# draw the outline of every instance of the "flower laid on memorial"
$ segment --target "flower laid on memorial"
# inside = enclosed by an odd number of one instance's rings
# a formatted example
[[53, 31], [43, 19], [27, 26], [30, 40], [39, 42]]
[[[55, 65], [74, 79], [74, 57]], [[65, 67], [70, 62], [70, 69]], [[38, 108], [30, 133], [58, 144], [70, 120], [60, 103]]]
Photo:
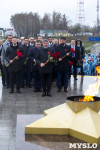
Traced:
[[[23, 55], [20, 51], [19, 53], [19, 49], [17, 49], [16, 53], [18, 57], [22, 57]], [[8, 66], [12, 63], [9, 63], [6, 65], [6, 67], [10, 67]], [[16, 60], [16, 56], [12, 61], [14, 62]]]

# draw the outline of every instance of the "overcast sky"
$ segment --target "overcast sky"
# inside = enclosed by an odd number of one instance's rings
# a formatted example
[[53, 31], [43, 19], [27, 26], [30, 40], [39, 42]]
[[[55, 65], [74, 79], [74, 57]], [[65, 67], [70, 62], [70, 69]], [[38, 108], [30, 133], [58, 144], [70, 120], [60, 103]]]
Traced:
[[[33, 12], [38, 12], [38, 14], [42, 17], [45, 12], [49, 13], [53, 13], [51, 12], [55, 11], [59, 12], [63, 14], [64, 13], [69, 17], [67, 18], [71, 19], [73, 24], [76, 23], [77, 5], [77, 0], [0, 0], [0, 27], [11, 27], [10, 22], [11, 15], [14, 15], [15, 13], [28, 12], [32, 11]], [[97, 0], [84, 0], [85, 19], [85, 24], [88, 25], [92, 26], [96, 23], [97, 17]]]

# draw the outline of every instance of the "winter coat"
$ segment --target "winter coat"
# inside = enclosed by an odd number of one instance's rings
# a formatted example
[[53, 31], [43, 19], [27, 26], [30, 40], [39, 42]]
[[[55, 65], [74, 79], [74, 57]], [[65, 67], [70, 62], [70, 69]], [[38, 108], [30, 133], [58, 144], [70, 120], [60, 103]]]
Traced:
[[10, 44], [7, 40], [3, 43], [3, 46], [1, 56], [1, 62], [3, 62], [5, 66], [6, 64], [7, 66], [8, 62], [5, 57], [6, 51], [9, 46], [11, 46], [11, 42]]
[[[65, 71], [65, 72], [69, 70], [69, 56], [66, 56], [62, 61], [58, 61], [57, 66], [57, 71]], [[61, 58], [66, 55], [66, 54], [70, 52], [70, 47], [69, 46], [65, 44], [65, 45], [60, 44], [60, 46], [59, 44], [56, 48], [56, 52], [57, 50], [60, 54], [60, 58]]]
[[27, 47], [24, 43], [20, 48], [21, 52], [22, 50], [23, 56], [23, 65], [31, 66], [29, 65], [31, 64], [30, 60], [26, 60], [27, 57], [28, 59], [28, 55], [30, 50], [30, 46], [28, 45]]
[[[39, 66], [40, 66], [41, 63], [45, 63], [48, 59], [48, 55], [49, 53], [53, 53], [54, 51], [50, 48], [49, 47], [45, 49], [44, 47], [41, 47], [40, 50], [39, 49], [36, 57], [37, 64], [39, 64]], [[50, 62], [49, 63], [44, 66], [45, 67], [39, 67], [40, 68], [39, 69], [41, 73], [46, 73], [44, 74], [48, 73], [52, 73], [53, 68], [53, 64], [54, 63]]]
[[77, 41], [80, 41], [79, 52], [80, 50], [80, 60], [84, 59], [85, 55], [85, 49], [83, 45], [82, 46], [82, 41], [79, 39], [77, 39], [76, 42], [76, 46], [78, 46], [77, 43]]
[[[15, 46], [11, 45], [11, 46], [7, 48], [5, 55], [5, 57], [9, 63], [11, 61], [9, 60], [13, 60], [17, 55], [16, 53], [19, 48], [18, 44], [17, 46]], [[17, 72], [21, 70], [22, 66], [22, 57], [18, 57], [20, 58], [18, 60], [14, 60], [13, 63], [10, 64], [8, 68], [8, 71], [11, 72]]]
[[31, 48], [29, 53], [28, 56], [28, 57], [31, 62], [33, 71], [34, 70], [38, 70], [39, 69], [39, 65], [37, 64], [35, 64], [34, 60], [33, 62], [34, 58], [36, 61], [36, 55], [37, 57], [38, 50], [40, 50], [40, 48], [38, 49], [39, 48], [33, 47], [35, 48]]

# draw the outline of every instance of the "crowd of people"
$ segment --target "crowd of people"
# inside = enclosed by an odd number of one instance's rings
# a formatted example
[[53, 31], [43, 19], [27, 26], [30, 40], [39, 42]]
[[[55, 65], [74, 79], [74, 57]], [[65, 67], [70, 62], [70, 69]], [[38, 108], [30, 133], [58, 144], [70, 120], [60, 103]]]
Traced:
[[[34, 92], [41, 92], [42, 90], [42, 97], [47, 96], [52, 96], [51, 93], [51, 86], [53, 81], [57, 79], [57, 83], [58, 91], [56, 92], [61, 92], [63, 85], [64, 87], [64, 92], [68, 92], [68, 82], [70, 79], [72, 73], [75, 81], [79, 80], [77, 78], [77, 74], [80, 74], [81, 76], [88, 75], [95, 75], [96, 73], [95, 68], [97, 64], [100, 53], [98, 56], [92, 55], [86, 55], [85, 53], [85, 49], [80, 39], [76, 40], [71, 40], [70, 46], [66, 44], [66, 38], [61, 36], [60, 40], [55, 39], [53, 40], [51, 36], [47, 39], [43, 39], [40, 35], [37, 39], [37, 40], [32, 37], [28, 38], [24, 37], [21, 37], [20, 40], [16, 37], [12, 37], [12, 35], [8, 35], [5, 42], [3, 43], [2, 44], [2, 39], [0, 39], [0, 66], [2, 78], [2, 82], [3, 86], [6, 86], [6, 88], [10, 88], [10, 94], [14, 93], [14, 86], [16, 83], [16, 93], [21, 94], [20, 88], [24, 88], [26, 86], [31, 89], [33, 83]], [[49, 55], [55, 52], [58, 52], [60, 56], [57, 62], [49, 62], [47, 63]], [[19, 57], [18, 53], [22, 54]], [[72, 48], [75, 51], [71, 51]]]
[[92, 76], [90, 75], [94, 76], [97, 75], [96, 69], [96, 65], [97, 67], [99, 65], [100, 67], [100, 52], [99, 54], [95, 56], [96, 55], [92, 54], [88, 53], [90, 54], [86, 54], [85, 58], [85, 62], [83, 64], [83, 70], [85, 75], [87, 75]]
[[[85, 54], [85, 59], [84, 57], [85, 61], [83, 63], [83, 74], [86, 76], [96, 76], [97, 74], [96, 70], [96, 66], [98, 66], [99, 65], [100, 67], [100, 53], [97, 55], [96, 55], [89, 53], [90, 54]], [[81, 68], [77, 66], [77, 74], [80, 75], [81, 73]], [[74, 70], [73, 65], [72, 64], [71, 70], [71, 74], [73, 74]]]

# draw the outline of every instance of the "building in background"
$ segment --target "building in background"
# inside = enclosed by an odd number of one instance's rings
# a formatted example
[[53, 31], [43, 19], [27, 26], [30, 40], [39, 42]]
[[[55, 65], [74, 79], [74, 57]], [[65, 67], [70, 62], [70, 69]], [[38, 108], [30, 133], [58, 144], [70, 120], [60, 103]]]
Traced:
[[0, 28], [0, 36], [1, 38], [4, 34], [3, 33], [3, 28]]
[[13, 28], [0, 28], [0, 37], [3, 37], [4, 35], [4, 37], [8, 35], [16, 36], [16, 33]]
[[70, 33], [67, 32], [69, 31], [63, 30], [40, 30], [40, 34], [39, 35], [44, 37], [48, 36], [47, 37], [51, 36], [52, 37], [62, 37], [60, 36], [70, 37]]

